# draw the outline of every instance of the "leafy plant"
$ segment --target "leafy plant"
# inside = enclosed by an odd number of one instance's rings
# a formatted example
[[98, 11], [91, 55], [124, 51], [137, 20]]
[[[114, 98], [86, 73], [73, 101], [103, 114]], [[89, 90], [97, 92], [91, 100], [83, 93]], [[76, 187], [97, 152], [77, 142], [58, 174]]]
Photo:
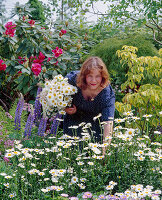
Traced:
[[[117, 51], [118, 58], [121, 58], [121, 62], [125, 67], [125, 63], [128, 66], [127, 79], [121, 86], [121, 89], [124, 90], [128, 87], [132, 91], [126, 94], [123, 99], [123, 103], [116, 102], [116, 106], [117, 110], [121, 113], [125, 112], [131, 109], [135, 109], [137, 115], [141, 117], [145, 115], [150, 115], [153, 116], [153, 120], [149, 122], [149, 126], [151, 126], [150, 132], [149, 134], [151, 135], [157, 126], [161, 125], [161, 121], [160, 114], [162, 102], [161, 103], [162, 96], [161, 81], [160, 77], [162, 72], [161, 67], [161, 58], [156, 56], [152, 57], [150, 56], [144, 57], [142, 56], [137, 58], [136, 51], [139, 50], [135, 47], [125, 45], [122, 49]], [[146, 130], [147, 116], [146, 116], [145, 120], [140, 122], [138, 125], [142, 131], [143, 134]], [[145, 82], [148, 77], [152, 80], [152, 83], [148, 82], [142, 85], [142, 82]], [[159, 54], [161, 51], [159, 49]]]

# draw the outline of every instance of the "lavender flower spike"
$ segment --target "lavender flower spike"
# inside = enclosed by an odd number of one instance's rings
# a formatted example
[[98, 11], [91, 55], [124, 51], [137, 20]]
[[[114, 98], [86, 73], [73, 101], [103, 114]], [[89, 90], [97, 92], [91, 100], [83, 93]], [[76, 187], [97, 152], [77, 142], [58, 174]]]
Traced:
[[60, 120], [59, 122], [58, 118], [59, 119], [63, 116], [61, 114], [57, 113], [54, 119], [51, 127], [50, 134], [52, 134], [56, 135], [58, 128]]
[[44, 111], [43, 116], [39, 124], [38, 133], [39, 136], [44, 136], [45, 131], [46, 129], [47, 123], [47, 119], [48, 119]]
[[35, 123], [37, 126], [41, 118], [41, 104], [39, 100], [39, 94], [41, 93], [42, 89], [39, 85], [38, 87], [37, 94], [35, 101], [35, 106], [34, 113], [35, 119]]
[[32, 105], [31, 110], [31, 111], [28, 117], [25, 128], [24, 137], [27, 137], [31, 136], [31, 130], [34, 123], [34, 110]]
[[24, 102], [24, 98], [22, 94], [20, 94], [20, 98], [18, 103], [17, 106], [15, 113], [15, 121], [14, 119], [15, 125], [15, 130], [18, 130], [16, 129], [20, 130], [21, 126], [21, 115], [23, 110]]

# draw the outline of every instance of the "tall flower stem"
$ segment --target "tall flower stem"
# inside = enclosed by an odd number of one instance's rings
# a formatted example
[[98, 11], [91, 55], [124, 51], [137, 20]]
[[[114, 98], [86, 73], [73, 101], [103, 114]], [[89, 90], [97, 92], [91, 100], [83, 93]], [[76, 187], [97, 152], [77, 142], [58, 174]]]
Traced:
[[39, 136], [43, 136], [45, 132], [47, 124], [47, 119], [48, 119], [44, 113], [43, 116], [39, 124], [38, 133]]
[[63, 116], [61, 114], [57, 113], [54, 119], [51, 127], [50, 134], [56, 135], [59, 125], [59, 123], [60, 123], [58, 119], [59, 119]]
[[28, 117], [25, 128], [24, 137], [28, 137], [31, 136], [31, 131], [34, 121], [34, 111], [32, 106], [31, 111], [31, 112]]
[[37, 94], [35, 101], [35, 103], [34, 108], [35, 106], [34, 113], [35, 119], [35, 123], [38, 127], [39, 122], [41, 118], [41, 110], [42, 112], [41, 108], [41, 104], [39, 100], [39, 94], [41, 93], [42, 89], [41, 87], [38, 87]]

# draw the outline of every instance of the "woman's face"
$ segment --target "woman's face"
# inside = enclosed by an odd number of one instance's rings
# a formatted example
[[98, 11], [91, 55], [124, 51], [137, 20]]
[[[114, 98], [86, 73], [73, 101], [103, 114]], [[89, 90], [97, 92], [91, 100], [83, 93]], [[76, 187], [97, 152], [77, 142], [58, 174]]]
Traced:
[[92, 69], [89, 74], [86, 75], [86, 78], [87, 88], [91, 90], [95, 90], [99, 88], [101, 86], [102, 78], [100, 71], [97, 69]]

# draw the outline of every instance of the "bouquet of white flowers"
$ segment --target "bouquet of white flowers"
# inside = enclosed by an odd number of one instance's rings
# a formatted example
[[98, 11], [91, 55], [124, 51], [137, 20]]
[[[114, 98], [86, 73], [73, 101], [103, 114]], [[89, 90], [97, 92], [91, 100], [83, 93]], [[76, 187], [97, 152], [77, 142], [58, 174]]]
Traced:
[[68, 83], [68, 79], [63, 77], [62, 75], [58, 75], [54, 77], [53, 80], [46, 80], [43, 88], [39, 96], [39, 100], [42, 105], [43, 109], [43, 113], [44, 112], [49, 116], [54, 113], [60, 112], [58, 113], [62, 114], [66, 114], [65, 113], [64, 109], [68, 106], [71, 106], [72, 98], [72, 94], [73, 96], [76, 92], [77, 94], [77, 87], [73, 86]]

